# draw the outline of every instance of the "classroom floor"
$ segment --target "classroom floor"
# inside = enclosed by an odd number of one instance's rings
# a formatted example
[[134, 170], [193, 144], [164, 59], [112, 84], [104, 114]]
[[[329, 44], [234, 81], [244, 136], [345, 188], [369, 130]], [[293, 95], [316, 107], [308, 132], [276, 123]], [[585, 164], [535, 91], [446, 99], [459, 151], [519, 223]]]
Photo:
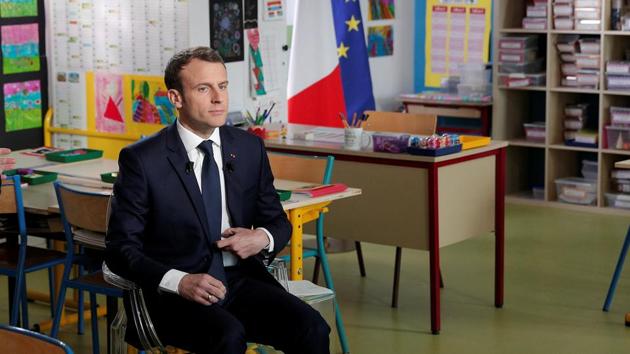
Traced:
[[[428, 286], [428, 253], [404, 249], [399, 308], [390, 308], [394, 253], [394, 248], [367, 244], [363, 246], [367, 272], [366, 279], [359, 276], [354, 252], [330, 255], [330, 260], [352, 353], [627, 353], [630, 349], [630, 328], [624, 327], [624, 313], [630, 311], [630, 267], [623, 273], [610, 313], [603, 313], [601, 309], [611, 276], [630, 218], [597, 214], [579, 213], [558, 209], [508, 205], [506, 216], [506, 271], [505, 304], [501, 310], [493, 307], [494, 238], [488, 235], [441, 249], [441, 262], [445, 285], [442, 291], [442, 332], [438, 336], [430, 334]], [[76, 353], [90, 353], [89, 325], [84, 336], [76, 336], [73, 326], [65, 326], [60, 337], [72, 346]], [[0, 311], [2, 324], [7, 322], [6, 279], [0, 279]], [[30, 308], [33, 321], [44, 319], [48, 313], [43, 305], [33, 304]], [[104, 319], [100, 321], [102, 353], [105, 353]], [[35, 275], [37, 282], [44, 283], [44, 276]]]

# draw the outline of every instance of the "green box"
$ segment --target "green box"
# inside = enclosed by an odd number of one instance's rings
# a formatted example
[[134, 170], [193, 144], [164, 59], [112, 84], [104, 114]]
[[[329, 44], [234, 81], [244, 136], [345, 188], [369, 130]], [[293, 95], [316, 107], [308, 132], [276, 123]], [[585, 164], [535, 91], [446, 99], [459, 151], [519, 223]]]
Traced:
[[117, 176], [118, 172], [110, 172], [108, 173], [104, 173], [100, 175], [102, 181], [108, 183], [115, 183]]
[[30, 185], [36, 185], [51, 182], [56, 180], [58, 175], [56, 172], [41, 171], [37, 170], [27, 169], [14, 169], [3, 172], [7, 176], [20, 175], [21, 181]]
[[276, 190], [279, 196], [280, 200], [281, 201], [285, 201], [289, 199], [290, 199], [292, 192], [289, 190], [282, 190], [278, 189]]
[[80, 148], [82, 149], [75, 149], [53, 152], [46, 154], [45, 156], [47, 160], [59, 162], [73, 162], [99, 158], [103, 156], [103, 151], [94, 149]]

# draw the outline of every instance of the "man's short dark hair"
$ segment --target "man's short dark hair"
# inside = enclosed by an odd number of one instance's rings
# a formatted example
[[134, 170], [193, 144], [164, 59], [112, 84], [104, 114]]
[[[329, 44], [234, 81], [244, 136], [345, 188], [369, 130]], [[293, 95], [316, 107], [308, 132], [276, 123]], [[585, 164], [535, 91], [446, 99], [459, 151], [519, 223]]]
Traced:
[[197, 59], [213, 63], [220, 63], [225, 66], [223, 59], [217, 51], [209, 47], [200, 46], [198, 47], [188, 48], [177, 53], [170, 59], [166, 67], [164, 79], [167, 89], [174, 89], [183, 94], [183, 88], [179, 74], [184, 66], [191, 62], [193, 59]]

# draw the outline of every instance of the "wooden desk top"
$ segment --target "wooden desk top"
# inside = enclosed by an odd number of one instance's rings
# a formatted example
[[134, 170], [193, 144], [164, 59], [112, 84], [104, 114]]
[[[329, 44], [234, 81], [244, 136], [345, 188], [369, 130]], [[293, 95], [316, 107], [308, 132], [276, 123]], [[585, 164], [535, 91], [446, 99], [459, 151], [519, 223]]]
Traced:
[[618, 168], [626, 169], [630, 169], [630, 159], [627, 160], [619, 161], [615, 163], [615, 167]]
[[492, 106], [492, 101], [479, 101], [461, 100], [455, 99], [455, 96], [453, 95], [444, 94], [444, 96], [453, 97], [453, 99], [441, 99], [432, 98], [431, 95], [417, 94], [403, 94], [398, 97], [398, 101], [405, 103], [411, 103], [426, 104], [446, 106], [469, 107], [485, 107]]
[[441, 156], [434, 157], [413, 155], [405, 153], [397, 154], [392, 153], [376, 152], [365, 150], [351, 150], [343, 148], [343, 143], [331, 143], [315, 141], [309, 141], [297, 139], [269, 139], [264, 141], [267, 148], [288, 149], [298, 151], [307, 151], [316, 154], [348, 155], [349, 156], [366, 157], [385, 160], [412, 161], [434, 163], [456, 159], [475, 154], [507, 147], [508, 143], [504, 141], [494, 140], [487, 146], [465, 150], [457, 153]]

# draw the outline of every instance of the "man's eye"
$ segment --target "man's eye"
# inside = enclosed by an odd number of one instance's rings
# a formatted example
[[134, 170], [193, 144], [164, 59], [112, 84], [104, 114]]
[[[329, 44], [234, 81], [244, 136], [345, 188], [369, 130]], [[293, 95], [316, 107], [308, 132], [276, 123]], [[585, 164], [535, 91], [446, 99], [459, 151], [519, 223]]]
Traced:
[[204, 93], [208, 91], [208, 87], [204, 86], [202, 86], [198, 88], [198, 92], [203, 93]]
[[219, 88], [222, 90], [226, 90], [228, 86], [227, 84], [222, 84], [224, 85], [219, 85]]

